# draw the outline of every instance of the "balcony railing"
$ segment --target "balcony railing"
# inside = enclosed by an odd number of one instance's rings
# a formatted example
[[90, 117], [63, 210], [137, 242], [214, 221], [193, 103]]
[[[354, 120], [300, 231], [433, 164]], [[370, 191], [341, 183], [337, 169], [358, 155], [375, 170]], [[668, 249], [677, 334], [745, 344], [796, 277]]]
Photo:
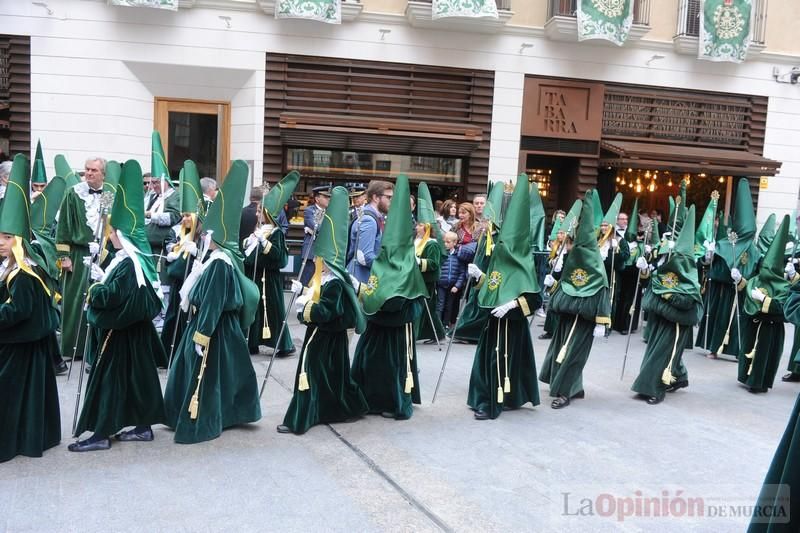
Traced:
[[[549, 0], [548, 7], [548, 19], [558, 16], [565, 17], [577, 17], [577, 0]], [[634, 0], [633, 13], [633, 24], [644, 25], [649, 25], [650, 5], [650, 0]]]
[[[498, 10], [505, 11], [511, 11], [511, 0], [495, 0], [496, 4]], [[416, 0], [425, 3], [432, 3], [432, 0]]]
[[[680, 0], [676, 37], [699, 37], [701, 0]], [[753, 6], [752, 35], [752, 43], [758, 45], [765, 44], [767, 0], [753, 0]]]

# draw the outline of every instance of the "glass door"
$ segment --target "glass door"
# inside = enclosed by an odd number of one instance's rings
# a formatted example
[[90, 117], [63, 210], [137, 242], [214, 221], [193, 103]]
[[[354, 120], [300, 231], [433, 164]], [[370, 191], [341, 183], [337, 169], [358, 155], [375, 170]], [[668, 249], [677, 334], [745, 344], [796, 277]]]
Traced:
[[201, 177], [213, 177], [221, 183], [229, 167], [230, 151], [230, 103], [223, 102], [157, 98], [155, 100], [155, 129], [160, 132], [170, 174], [173, 179], [177, 179], [185, 159], [192, 159], [196, 164]]

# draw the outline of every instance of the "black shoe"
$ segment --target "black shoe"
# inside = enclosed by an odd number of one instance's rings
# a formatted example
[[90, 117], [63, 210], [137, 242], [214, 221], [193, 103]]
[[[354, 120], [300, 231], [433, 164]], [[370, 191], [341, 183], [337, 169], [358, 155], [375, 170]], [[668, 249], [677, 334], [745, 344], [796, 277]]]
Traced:
[[628, 335], [628, 330], [621, 330], [620, 333], [622, 335]]
[[119, 433], [113, 437], [117, 440], [123, 442], [149, 442], [154, 440], [154, 436], [151, 427], [141, 429], [137, 428]]
[[559, 396], [551, 402], [551, 408], [556, 409], [560, 409], [565, 407], [570, 404], [570, 399], [564, 396]]
[[436, 339], [428, 339], [423, 342], [423, 344], [428, 345], [435, 344], [437, 343]]
[[380, 415], [381, 416], [385, 418], [394, 419], [396, 418], [395, 414], [391, 412], [381, 412]]
[[62, 359], [62, 361], [55, 365], [55, 373], [58, 377], [58, 375], [62, 375], [68, 372], [68, 367], [66, 363]]
[[762, 388], [750, 387], [749, 389], [748, 387], [748, 392], [755, 394], [762, 393], [766, 393], [768, 389], [766, 388]]
[[781, 380], [784, 382], [800, 382], [800, 374], [792, 373], [794, 372], [790, 372], [782, 376]]
[[552, 339], [553, 335], [549, 333], [544, 333], [540, 335], [539, 334], [538, 339], [543, 340], [545, 340]]
[[666, 392], [674, 392], [679, 389], [688, 387], [689, 383], [685, 380], [681, 381], [678, 381], [666, 387]]
[[585, 397], [585, 392], [586, 391], [582, 390], [580, 391], [572, 396], [571, 395], [571, 399], [584, 399]]
[[277, 426], [277, 432], [282, 434], [286, 434], [291, 433], [291, 429], [287, 426], [282, 424]]
[[90, 374], [92, 367], [92, 366], [87, 364], [86, 366], [85, 364], [85, 372], [86, 374]]
[[487, 420], [490, 418], [488, 413], [482, 410], [477, 410], [474, 414], [474, 418], [477, 420]]
[[648, 397], [646, 401], [649, 405], [655, 405], [662, 402], [661, 401], [664, 399], [660, 399], [656, 397]]
[[284, 350], [278, 351], [275, 353], [275, 357], [278, 358], [284, 358], [289, 357], [295, 354], [297, 349], [293, 348], [289, 350]]
[[68, 445], [68, 450], [72, 452], [87, 452], [92, 451], [107, 450], [111, 448], [111, 442], [109, 438], [94, 440], [92, 438], [82, 441], [78, 441]]

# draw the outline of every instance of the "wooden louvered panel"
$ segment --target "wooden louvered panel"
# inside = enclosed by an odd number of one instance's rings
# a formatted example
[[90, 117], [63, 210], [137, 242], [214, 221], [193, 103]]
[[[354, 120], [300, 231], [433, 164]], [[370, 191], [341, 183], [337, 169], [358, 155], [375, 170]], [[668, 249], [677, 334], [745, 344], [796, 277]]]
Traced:
[[30, 94], [31, 86], [30, 77], [30, 38], [26, 36], [8, 36], [0, 35], [0, 47], [7, 49], [6, 71], [7, 79], [5, 94], [0, 97], [4, 99], [8, 107], [9, 148], [11, 154], [22, 153], [29, 156], [31, 143]]

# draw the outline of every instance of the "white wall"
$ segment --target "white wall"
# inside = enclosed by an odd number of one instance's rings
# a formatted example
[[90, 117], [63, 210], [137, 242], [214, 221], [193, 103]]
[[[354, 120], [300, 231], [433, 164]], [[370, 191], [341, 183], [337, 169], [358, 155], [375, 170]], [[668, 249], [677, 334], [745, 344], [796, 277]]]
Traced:
[[[796, 207], [800, 175], [800, 86], [777, 84], [770, 75], [775, 64], [784, 70], [800, 63], [800, 59], [765, 54], [740, 65], [711, 63], [673, 53], [671, 43], [640, 42], [620, 48], [605, 44], [552, 42], [544, 37], [541, 29], [509, 27], [503, 34], [493, 35], [421, 30], [410, 27], [403, 16], [362, 13], [358, 20], [335, 26], [299, 21], [277, 21], [259, 10], [181, 9], [178, 13], [106, 6], [104, 2], [89, 0], [48, 0], [53, 16], [28, 2], [0, 0], [0, 18], [4, 22], [2, 31], [32, 35], [32, 139], [41, 138], [48, 157], [63, 151], [75, 166], [90, 152], [118, 158], [134, 157], [149, 166], [149, 135], [152, 125], [154, 95], [208, 98], [222, 93], [233, 103], [232, 156], [254, 160], [258, 182], [262, 168], [264, 75], [265, 51], [496, 70], [489, 179], [501, 179], [516, 176], [524, 74], [530, 74], [770, 96], [765, 155], [785, 163], [779, 177], [770, 179], [768, 189], [762, 192], [757, 218], [762, 222], [770, 212], [789, 213]], [[162, 84], [148, 75], [159, 70], [175, 74]], [[645, 64], [655, 53], [666, 57]], [[220, 16], [230, 16], [230, 30]], [[534, 45], [520, 52], [523, 41]], [[380, 29], [391, 29], [382, 41]]]

